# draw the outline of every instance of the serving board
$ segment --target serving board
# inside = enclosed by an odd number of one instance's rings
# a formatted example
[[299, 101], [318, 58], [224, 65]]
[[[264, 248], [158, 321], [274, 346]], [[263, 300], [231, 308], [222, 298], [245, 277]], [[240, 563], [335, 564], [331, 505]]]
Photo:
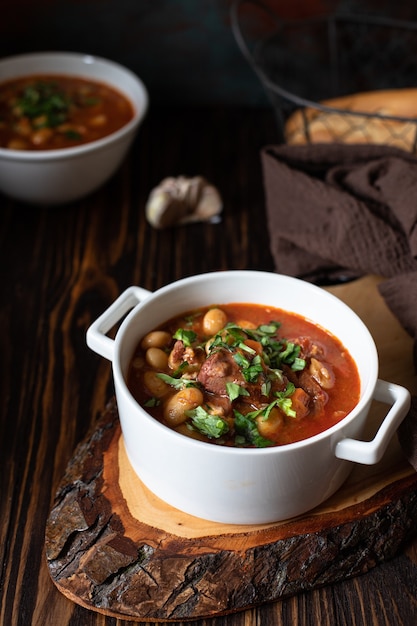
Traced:
[[[77, 448], [57, 491], [46, 527], [45, 543], [47, 563], [52, 580], [63, 594], [80, 605], [117, 618], [163, 622], [213, 617], [242, 610], [267, 602], [274, 601], [363, 573], [394, 556], [414, 534], [417, 520], [417, 474], [406, 460], [395, 436], [382, 460], [374, 466], [356, 466], [342, 488], [327, 501], [309, 513], [284, 522], [255, 526], [227, 525], [205, 521], [180, 512], [161, 501], [148, 490], [134, 473], [127, 458], [120, 429], [116, 403], [113, 397], [87, 437]], [[329, 289], [353, 308], [368, 325], [379, 350], [381, 378], [404, 385], [414, 394], [416, 386], [412, 358], [412, 341], [388, 309], [377, 291], [378, 277], [366, 277], [357, 281]], [[387, 408], [375, 402], [370, 411], [368, 436], [373, 436]]]

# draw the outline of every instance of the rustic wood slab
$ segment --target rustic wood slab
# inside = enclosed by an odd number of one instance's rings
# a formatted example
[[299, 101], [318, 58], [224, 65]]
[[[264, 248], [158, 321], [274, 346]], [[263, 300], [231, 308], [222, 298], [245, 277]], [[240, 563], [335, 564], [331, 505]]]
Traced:
[[[280, 599], [360, 574], [393, 557], [415, 533], [417, 518], [417, 475], [406, 460], [395, 437], [382, 461], [374, 466], [357, 466], [341, 489], [324, 504], [307, 514], [284, 522], [259, 526], [223, 525], [194, 518], [167, 505], [147, 490], [132, 470], [126, 455], [120, 430], [116, 402], [112, 399], [88, 436], [77, 448], [58, 489], [47, 524], [45, 542], [47, 563], [53, 582], [64, 595], [80, 605], [117, 618], [153, 621], [188, 620], [221, 615]], [[350, 305], [368, 325], [378, 346], [381, 366], [380, 377], [407, 386], [414, 394], [415, 386], [411, 339], [392, 315], [377, 292], [375, 276], [330, 289]], [[386, 409], [375, 403], [371, 410], [368, 435], [372, 435]]]

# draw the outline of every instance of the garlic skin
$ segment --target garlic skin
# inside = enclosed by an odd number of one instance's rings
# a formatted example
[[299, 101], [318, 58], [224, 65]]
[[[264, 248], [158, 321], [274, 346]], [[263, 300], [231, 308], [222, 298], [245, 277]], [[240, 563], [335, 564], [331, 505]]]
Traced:
[[154, 227], [160, 229], [187, 223], [212, 220], [222, 212], [222, 200], [217, 188], [212, 185], [204, 178], [200, 176], [189, 178], [181, 176], [179, 177], [168, 177], [162, 180], [150, 193], [145, 209], [147, 221]]

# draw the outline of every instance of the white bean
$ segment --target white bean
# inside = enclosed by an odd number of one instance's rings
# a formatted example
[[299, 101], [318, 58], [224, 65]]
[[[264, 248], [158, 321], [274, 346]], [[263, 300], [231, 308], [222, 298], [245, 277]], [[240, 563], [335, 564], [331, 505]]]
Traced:
[[202, 326], [203, 328], [203, 332], [207, 335], [214, 335], [220, 331], [226, 324], [228, 319], [226, 313], [222, 310], [218, 308], [212, 308], [207, 311], [203, 318]]
[[280, 410], [276, 408], [273, 408], [270, 413], [266, 421], [262, 415], [256, 418], [258, 430], [261, 436], [276, 442], [284, 423], [284, 418]]
[[160, 378], [154, 370], [148, 370], [144, 372], [143, 378], [144, 384], [147, 390], [153, 397], [157, 398], [161, 398], [166, 395], [171, 388]]
[[160, 371], [167, 369], [168, 363], [168, 355], [160, 348], [154, 347], [150, 347], [146, 352], [145, 357], [148, 364], [153, 368]]
[[242, 327], [240, 328], [254, 329], [257, 327], [254, 323], [248, 320], [242, 319], [236, 322], [238, 326]]
[[171, 336], [168, 332], [162, 331], [151, 331], [142, 339], [141, 343], [141, 347], [145, 350], [152, 347], [163, 348], [169, 346], [171, 340]]
[[164, 407], [164, 417], [169, 425], [176, 426], [184, 422], [187, 418], [186, 412], [193, 409], [202, 404], [204, 399], [201, 390], [196, 387], [188, 387], [181, 390], [168, 399]]

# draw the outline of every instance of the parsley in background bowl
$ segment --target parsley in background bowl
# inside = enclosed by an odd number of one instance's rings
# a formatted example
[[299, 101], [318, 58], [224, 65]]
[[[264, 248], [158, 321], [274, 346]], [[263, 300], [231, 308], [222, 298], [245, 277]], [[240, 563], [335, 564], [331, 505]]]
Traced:
[[[126, 68], [110, 60], [73, 52], [43, 52], [15, 56], [0, 60], [0, 192], [21, 201], [39, 205], [59, 205], [74, 201], [96, 190], [113, 175], [121, 164], [135, 137], [148, 108], [148, 93], [141, 79]], [[93, 86], [111, 89], [114, 107], [126, 107], [125, 118], [103, 112], [99, 105], [101, 95], [92, 90]], [[21, 79], [26, 80], [13, 97], [2, 89]], [[62, 84], [69, 78], [79, 81], [81, 86], [73, 87], [69, 93]], [[20, 131], [12, 135], [6, 133], [6, 124], [14, 125]], [[6, 99], [10, 106], [6, 107]]]

